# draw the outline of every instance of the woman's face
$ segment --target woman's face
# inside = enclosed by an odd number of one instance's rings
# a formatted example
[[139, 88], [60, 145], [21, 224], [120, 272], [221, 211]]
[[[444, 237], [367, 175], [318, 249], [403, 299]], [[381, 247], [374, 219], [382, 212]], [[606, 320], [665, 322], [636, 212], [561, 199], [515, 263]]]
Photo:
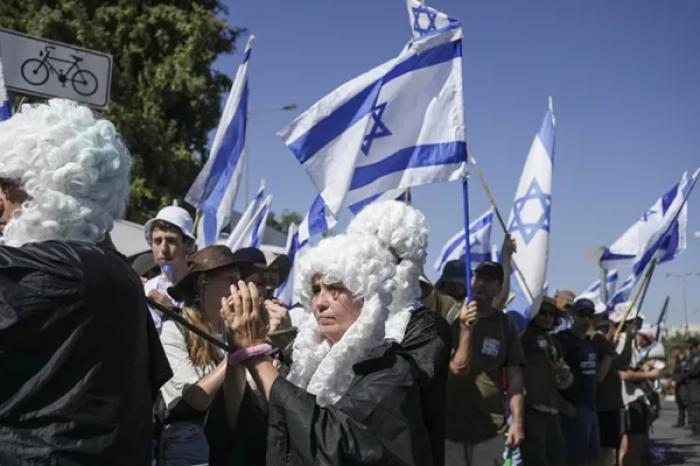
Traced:
[[221, 299], [230, 295], [230, 285], [237, 284], [241, 277], [240, 271], [235, 267], [224, 267], [203, 274], [199, 279], [199, 289], [201, 301], [201, 305], [204, 311], [213, 314], [221, 308]]
[[324, 284], [320, 275], [315, 275], [312, 280], [312, 307], [315, 317], [324, 336], [333, 344], [337, 343], [343, 336], [348, 329], [358, 318], [362, 309], [363, 299], [355, 299], [350, 291], [341, 284]]

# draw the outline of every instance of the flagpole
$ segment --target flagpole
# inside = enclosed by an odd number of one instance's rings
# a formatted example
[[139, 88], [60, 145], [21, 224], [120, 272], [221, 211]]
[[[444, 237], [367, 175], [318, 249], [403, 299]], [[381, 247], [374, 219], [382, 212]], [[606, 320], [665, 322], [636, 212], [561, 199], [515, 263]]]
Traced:
[[600, 281], [601, 285], [599, 293], [602, 303], [607, 303], [608, 299], [607, 292], [607, 281], [608, 277], [607, 274], [607, 270], [599, 266], [600, 274]]
[[[475, 168], [490, 205], [494, 211], [501, 227], [504, 233], [509, 236], [509, 233], [506, 224], [496, 204], [496, 202], [479, 166], [472, 154], [469, 146], [467, 146], [467, 155], [469, 163]], [[522, 273], [515, 260], [511, 256], [511, 265], [518, 276], [519, 277], [525, 291], [528, 295], [533, 303], [535, 299], [526, 281], [523, 273]], [[469, 230], [467, 225], [467, 238]]]
[[472, 278], [471, 265], [471, 254], [469, 240], [469, 227], [470, 223], [469, 206], [468, 179], [468, 167], [464, 172], [462, 179], [463, 202], [465, 230], [465, 269], [467, 300], [469, 303], [472, 299], [472, 289], [471, 282]]
[[662, 323], [665, 317], [666, 312], [669, 304], [670, 298], [668, 295], [665, 299], [661, 312], [657, 321], [656, 341], [658, 341], [660, 336], [661, 328]]
[[639, 315], [647, 293], [656, 265], [656, 259], [653, 259], [648, 272], [648, 278], [643, 289], [639, 302], [639, 304], [637, 307], [637, 311], [636, 315]]
[[617, 341], [622, 331], [622, 329], [628, 317], [641, 295], [643, 291], [647, 286], [647, 282], [648, 282], [650, 278], [656, 263], [656, 259], [653, 259], [652, 262], [644, 277], [643, 282], [637, 290], [633, 299], [630, 303], [616, 329], [613, 339], [613, 341]]

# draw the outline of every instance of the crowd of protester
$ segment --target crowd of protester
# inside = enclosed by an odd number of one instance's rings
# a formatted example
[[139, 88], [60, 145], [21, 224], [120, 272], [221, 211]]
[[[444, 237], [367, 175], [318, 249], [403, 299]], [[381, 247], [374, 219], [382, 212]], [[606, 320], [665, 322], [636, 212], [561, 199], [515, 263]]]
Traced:
[[[484, 261], [474, 268], [471, 300], [466, 299], [465, 262], [449, 261], [434, 286], [423, 274], [428, 245], [428, 225], [419, 210], [394, 200], [370, 204], [351, 221], [346, 232], [323, 239], [297, 258], [298, 305], [291, 311], [271, 293], [286, 280], [292, 265], [284, 255], [272, 259], [256, 248], [231, 249], [221, 245], [196, 250], [192, 216], [180, 206], [165, 206], [146, 224], [144, 234], [153, 254], [129, 265], [108, 240], [112, 221], [124, 213], [131, 161], [128, 149], [109, 121], [95, 119], [89, 110], [67, 101], [54, 100], [44, 105], [27, 106], [0, 127], [0, 351], [0, 464], [115, 465], [309, 465], [313, 464], [446, 465], [640, 465], [649, 464], [649, 430], [659, 411], [658, 381], [666, 358], [656, 335], [636, 312], [597, 310], [594, 303], [564, 290], [543, 298], [526, 329], [519, 329], [505, 311], [509, 300], [510, 259], [517, 246], [509, 235], [504, 240], [500, 262]], [[693, 431], [700, 434], [700, 397], [700, 358], [695, 340], [688, 352], [678, 353], [673, 377], [681, 426], [687, 409]]]

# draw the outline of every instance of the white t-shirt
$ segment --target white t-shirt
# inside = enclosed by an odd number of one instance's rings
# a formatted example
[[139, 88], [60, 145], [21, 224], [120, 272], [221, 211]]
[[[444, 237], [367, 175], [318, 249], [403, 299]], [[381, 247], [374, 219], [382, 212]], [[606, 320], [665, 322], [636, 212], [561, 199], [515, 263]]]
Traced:
[[[621, 387], [622, 389], [622, 397], [624, 405], [626, 406], [645, 395], [642, 383], [633, 381], [622, 381]], [[635, 341], [632, 341], [631, 356], [629, 367], [635, 368], [639, 364], [640, 358], [640, 354]], [[617, 353], [620, 354], [623, 350], [627, 334], [621, 333], [617, 346]]]
[[[161, 387], [160, 391], [163, 397], [167, 409], [172, 409], [181, 399], [185, 391], [216, 367], [215, 363], [211, 363], [204, 367], [196, 367], [193, 363], [188, 352], [185, 338], [182, 332], [175, 322], [171, 320], [167, 320], [163, 323], [160, 339], [167, 358], [174, 376]], [[224, 356], [217, 351], [217, 354], [222, 357]]]

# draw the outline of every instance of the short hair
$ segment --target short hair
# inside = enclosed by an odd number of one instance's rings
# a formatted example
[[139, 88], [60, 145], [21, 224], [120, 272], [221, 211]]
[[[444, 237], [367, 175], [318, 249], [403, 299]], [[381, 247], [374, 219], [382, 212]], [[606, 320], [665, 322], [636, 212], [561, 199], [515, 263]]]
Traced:
[[150, 225], [151, 239], [153, 232], [157, 229], [167, 232], [174, 232], [178, 234], [182, 240], [183, 244], [186, 248], [186, 255], [193, 252], [196, 248], [194, 239], [184, 234], [181, 228], [169, 222], [162, 220], [156, 220]]

